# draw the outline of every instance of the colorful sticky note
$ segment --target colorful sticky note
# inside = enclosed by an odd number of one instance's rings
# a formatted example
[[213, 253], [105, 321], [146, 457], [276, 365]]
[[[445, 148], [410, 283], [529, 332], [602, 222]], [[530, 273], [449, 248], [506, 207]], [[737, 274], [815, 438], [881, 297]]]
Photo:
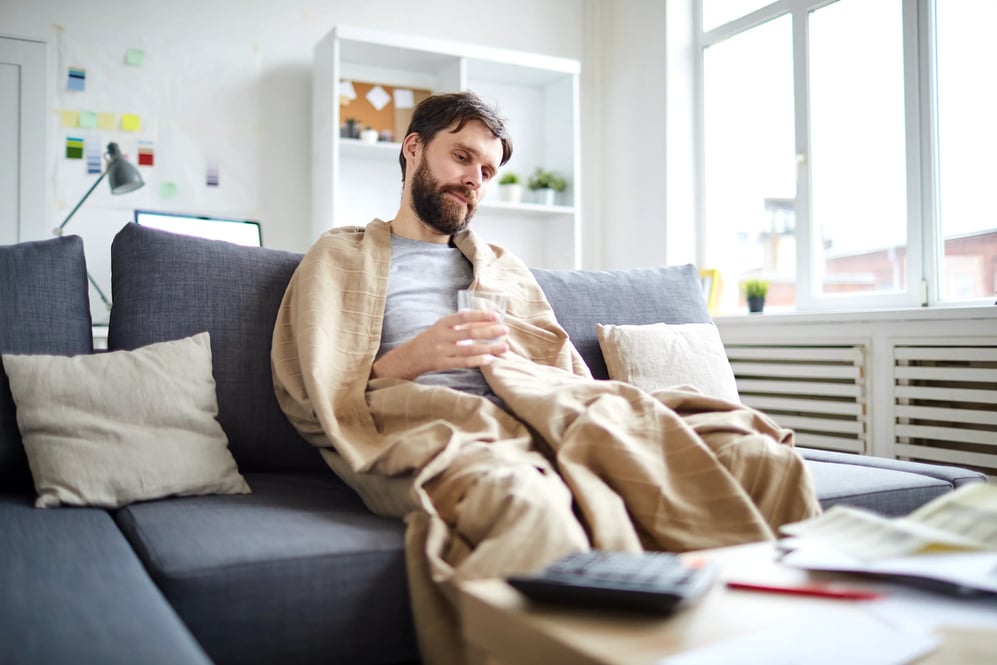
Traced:
[[144, 50], [130, 48], [125, 51], [125, 63], [134, 66], [142, 66], [144, 59]]
[[135, 132], [140, 130], [141, 125], [140, 116], [133, 114], [121, 114], [121, 130], [126, 131]]
[[80, 111], [78, 120], [80, 128], [97, 128], [97, 113], [90, 111]]
[[71, 110], [62, 110], [60, 113], [62, 127], [77, 127], [79, 123], [79, 112]]
[[85, 87], [85, 80], [86, 74], [85, 69], [79, 68], [71, 67], [68, 69], [67, 82], [67, 90], [84, 91]]
[[164, 182], [160, 184], [160, 198], [165, 199], [172, 199], [176, 197], [177, 193], [177, 187], [175, 183], [171, 182]]
[[66, 159], [82, 159], [83, 156], [84, 140], [78, 137], [67, 137], [66, 142]]
[[116, 115], [113, 113], [97, 113], [97, 125], [99, 129], [106, 130], [114, 130], [116, 126]]
[[154, 166], [154, 147], [152, 142], [140, 141], [137, 150], [138, 154], [137, 161], [139, 166]]

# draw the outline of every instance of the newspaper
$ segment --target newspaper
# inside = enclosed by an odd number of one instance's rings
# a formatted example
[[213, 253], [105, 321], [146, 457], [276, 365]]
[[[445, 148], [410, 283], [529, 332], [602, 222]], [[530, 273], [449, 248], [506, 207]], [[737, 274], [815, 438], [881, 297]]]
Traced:
[[817, 518], [784, 526], [781, 531], [790, 537], [782, 541], [783, 548], [792, 550], [781, 560], [787, 564], [812, 570], [846, 571], [915, 578], [948, 584], [961, 591], [981, 591], [997, 593], [997, 486], [984, 483], [976, 483], [963, 486], [932, 501], [905, 517], [891, 519], [853, 507], [835, 506]]

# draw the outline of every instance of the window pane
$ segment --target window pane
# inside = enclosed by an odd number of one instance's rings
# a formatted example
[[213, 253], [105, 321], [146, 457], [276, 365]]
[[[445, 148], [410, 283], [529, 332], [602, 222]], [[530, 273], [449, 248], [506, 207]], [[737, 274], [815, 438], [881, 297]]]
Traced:
[[752, 12], [771, 3], [774, 0], [702, 0], [703, 14], [703, 29], [708, 31], [732, 20]]
[[814, 234], [814, 284], [819, 293], [889, 292], [906, 289], [907, 219], [902, 11], [901, 0], [841, 0], [810, 14], [811, 204]]
[[991, 79], [997, 55], [992, 33], [997, 17], [997, 3], [992, 0], [946, 0], [937, 4], [937, 51], [939, 163], [940, 192], [939, 207], [944, 253], [941, 269], [942, 297], [949, 300], [967, 300], [993, 296], [997, 288], [997, 213], [990, 193], [997, 182], [997, 123], [997, 89]]
[[738, 282], [747, 276], [760, 276], [771, 281], [765, 307], [795, 304], [795, 242], [792, 203], [795, 196], [795, 170], [791, 16], [785, 15], [704, 50], [704, 100], [706, 257], [707, 265], [701, 267], [720, 270], [722, 282], [721, 311], [744, 311], [743, 297], [739, 299]]

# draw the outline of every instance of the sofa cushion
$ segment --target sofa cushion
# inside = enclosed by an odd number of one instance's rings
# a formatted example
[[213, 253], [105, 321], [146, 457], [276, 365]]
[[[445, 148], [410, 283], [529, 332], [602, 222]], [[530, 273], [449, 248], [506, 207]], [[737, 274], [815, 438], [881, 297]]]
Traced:
[[665, 324], [659, 323], [640, 326], [628, 325], [597, 325], [598, 340], [611, 379], [630, 383], [648, 392], [680, 385], [689, 385], [705, 394], [735, 403], [741, 403], [735, 378], [717, 327], [712, 323]]
[[385, 663], [419, 659], [409, 607], [403, 550], [405, 525], [399, 520], [375, 516], [366, 509], [354, 492], [327, 470], [324, 474], [246, 474], [254, 494], [180, 498], [131, 505], [117, 512], [115, 518], [168, 599], [215, 663]]
[[708, 313], [698, 270], [691, 264], [677, 266], [601, 271], [559, 270], [534, 269], [533, 272], [560, 322], [596, 379], [609, 379], [608, 371], [599, 347], [596, 324], [622, 324], [643, 325], [657, 323], [708, 323], [712, 321]]
[[[82, 240], [77, 235], [0, 247], [0, 353], [39, 353], [69, 355], [91, 353], [93, 349], [85, 259]], [[32, 482], [15, 417], [15, 410], [6, 376], [0, 373], [0, 491], [32, 491]]]
[[3, 364], [17, 408], [17, 418], [38, 496], [36, 506], [80, 505], [112, 508], [136, 501], [175, 495], [250, 492], [227, 446], [228, 442], [216, 419], [217, 410], [208, 333], [201, 333], [191, 338], [153, 344], [133, 350], [67, 357], [46, 355], [3, 355]]
[[0, 662], [7, 664], [65, 663], [101, 665], [179, 665], [185, 663], [208, 665], [210, 661], [153, 583], [111, 517], [103, 509], [69, 508], [56, 511], [33, 509], [30, 496], [0, 495], [0, 530], [3, 534], [0, 562]]
[[205, 330], [210, 333], [220, 424], [229, 438], [231, 450], [242, 471], [317, 470], [327, 469], [317, 450], [305, 442], [289, 423], [275, 400], [270, 365], [270, 349], [276, 313], [290, 278], [302, 255], [175, 234], [128, 223], [116, 236], [112, 244], [112, 285], [114, 304], [110, 315], [108, 349], [132, 349], [155, 342], [183, 338]]

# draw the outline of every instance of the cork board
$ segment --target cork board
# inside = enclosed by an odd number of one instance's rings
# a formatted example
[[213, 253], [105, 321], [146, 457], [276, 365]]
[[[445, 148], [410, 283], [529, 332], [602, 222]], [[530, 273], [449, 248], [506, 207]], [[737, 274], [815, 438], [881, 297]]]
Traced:
[[401, 141], [408, 126], [414, 106], [433, 93], [429, 90], [399, 87], [375, 83], [356, 81], [342, 81], [340, 87], [340, 121], [344, 127], [348, 119], [355, 119], [362, 129], [369, 128], [375, 129], [383, 136], [385, 132], [390, 132], [392, 141]]

